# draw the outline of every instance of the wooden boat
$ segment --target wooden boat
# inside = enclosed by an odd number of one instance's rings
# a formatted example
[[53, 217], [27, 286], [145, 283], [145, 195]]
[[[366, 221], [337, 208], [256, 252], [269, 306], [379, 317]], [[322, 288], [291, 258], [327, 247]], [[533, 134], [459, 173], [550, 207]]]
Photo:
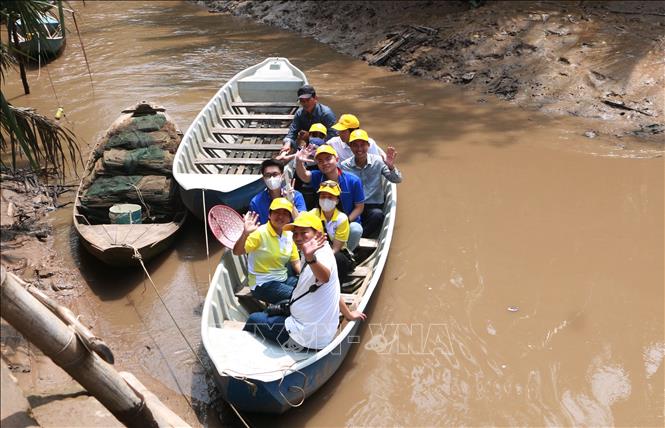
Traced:
[[[166, 249], [186, 219], [187, 211], [180, 200], [177, 184], [171, 175], [173, 158], [181, 138], [181, 133], [163, 108], [145, 102], [141, 102], [123, 112], [99, 140], [92, 152], [77, 192], [73, 212], [73, 223], [84, 247], [97, 258], [110, 265], [121, 266], [135, 265], [139, 262], [134, 257], [136, 250], [145, 261]], [[142, 217], [141, 224], [113, 224], [109, 216], [109, 207], [122, 203], [133, 203], [141, 205]]]
[[23, 29], [21, 25], [21, 20], [17, 20], [17, 32], [19, 49], [34, 60], [54, 58], [60, 53], [65, 44], [65, 36], [61, 25], [58, 19], [49, 13], [45, 12], [39, 16], [39, 23], [43, 28], [45, 35], [40, 35], [34, 36]]
[[237, 74], [220, 89], [197, 116], [185, 134], [174, 161], [173, 174], [181, 188], [183, 203], [201, 220], [204, 216], [204, 197], [206, 214], [213, 205], [224, 204], [242, 212], [248, 207], [250, 199], [265, 187], [259, 171], [261, 161], [277, 155], [297, 107], [297, 89], [308, 82], [305, 75], [285, 58], [269, 58]]
[[[214, 366], [214, 375], [223, 398], [240, 411], [271, 413], [282, 413], [293, 407], [297, 406], [324, 384], [340, 366], [352, 344], [358, 342], [357, 334], [360, 323], [343, 320], [332, 343], [320, 351], [300, 352], [284, 349], [275, 343], [263, 341], [257, 336], [242, 329], [255, 301], [249, 295], [247, 284], [247, 265], [245, 256], [235, 256], [227, 250], [223, 255], [214, 275], [203, 307], [201, 328], [203, 345]], [[386, 191], [385, 218], [378, 240], [362, 239], [356, 254], [360, 261], [350, 281], [342, 286], [342, 296], [352, 310], [364, 311], [376, 289], [387, 258], [394, 228], [396, 211], [396, 185], [385, 182]]]

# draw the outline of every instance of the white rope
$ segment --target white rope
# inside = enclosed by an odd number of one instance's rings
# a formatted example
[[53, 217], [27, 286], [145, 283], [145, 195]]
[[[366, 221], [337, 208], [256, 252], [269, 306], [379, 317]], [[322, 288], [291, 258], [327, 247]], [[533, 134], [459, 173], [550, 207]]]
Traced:
[[[196, 358], [201, 366], [211, 379], [215, 379], [213, 375], [209, 370], [195, 351], [180, 328], [178, 324], [159, 292], [149, 273], [146, 268], [141, 255], [135, 247], [131, 247], [134, 249], [134, 257], [138, 260], [154, 290], [158, 297], [180, 334], [192, 353]], [[250, 428], [250, 426], [241, 415], [232, 403], [228, 403], [237, 416], [246, 428]], [[183, 397], [194, 412], [195, 410], [191, 403], [184, 393], [182, 393]], [[251, 384], [248, 380], [247, 382]], [[253, 384], [254, 387], [257, 387]]]
[[203, 206], [202, 208], [204, 223], [204, 233], [206, 249], [207, 264], [208, 270], [208, 286], [212, 282], [209, 247], [208, 234], [207, 217], [206, 206], [205, 193], [205, 189], [202, 189], [202, 202]]

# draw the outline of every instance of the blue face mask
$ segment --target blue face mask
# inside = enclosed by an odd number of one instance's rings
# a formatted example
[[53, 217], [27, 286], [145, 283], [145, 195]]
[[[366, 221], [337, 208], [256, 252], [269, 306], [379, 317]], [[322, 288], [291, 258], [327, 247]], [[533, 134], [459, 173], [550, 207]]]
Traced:
[[309, 144], [317, 147], [324, 144], [325, 142], [322, 138], [316, 137], [310, 137], [309, 140]]

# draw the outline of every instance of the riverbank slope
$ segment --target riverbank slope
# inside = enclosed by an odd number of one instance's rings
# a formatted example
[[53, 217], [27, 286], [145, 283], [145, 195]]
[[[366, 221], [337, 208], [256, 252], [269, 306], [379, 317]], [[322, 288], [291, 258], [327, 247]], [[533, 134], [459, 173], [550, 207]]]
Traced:
[[661, 142], [665, 139], [664, 100], [665, 94], [665, 4], [661, 2], [591, 1], [574, 2], [552, 1], [530, 2], [508, 1], [484, 2], [457, 1], [445, 2], [421, 1], [400, 2], [392, 1], [327, 1], [251, 1], [198, 0], [212, 11], [247, 17], [263, 23], [294, 31], [328, 44], [337, 50], [376, 65], [424, 78], [463, 85], [525, 107], [537, 109], [550, 114], [578, 116], [598, 120], [597, 130], [586, 135], [592, 138], [601, 133], [618, 137], [635, 136], [646, 141]]

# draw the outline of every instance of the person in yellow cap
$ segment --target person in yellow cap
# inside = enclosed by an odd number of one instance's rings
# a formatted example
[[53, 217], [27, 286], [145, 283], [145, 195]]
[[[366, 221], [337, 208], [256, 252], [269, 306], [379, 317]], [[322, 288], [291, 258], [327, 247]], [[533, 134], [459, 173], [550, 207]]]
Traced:
[[248, 254], [248, 284], [254, 297], [270, 303], [276, 303], [289, 298], [298, 278], [294, 276], [289, 277], [286, 265], [289, 261], [296, 275], [300, 273], [301, 266], [297, 249], [293, 239], [292, 232], [284, 230], [284, 226], [291, 222], [294, 206], [285, 198], [280, 197], [272, 200], [269, 209], [269, 221], [265, 224], [259, 225], [257, 213], [250, 211], [245, 214], [243, 232], [233, 248], [233, 254], [238, 255]]
[[319, 207], [309, 211], [318, 216], [324, 227], [335, 256], [340, 284], [346, 282], [348, 275], [355, 267], [355, 262], [352, 255], [349, 250], [354, 250], [347, 247], [347, 243], [350, 233], [350, 228], [348, 218], [345, 214], [337, 209], [341, 190], [337, 182], [329, 180], [322, 182], [317, 192], [319, 195]]
[[390, 182], [397, 183], [402, 182], [402, 175], [394, 164], [397, 153], [394, 147], [388, 147], [385, 160], [377, 155], [369, 153], [369, 137], [366, 131], [358, 129], [350, 133], [350, 146], [354, 154], [353, 157], [341, 162], [341, 167], [343, 171], [356, 175], [361, 179], [365, 196], [365, 203], [362, 215], [363, 236], [373, 238], [377, 236], [382, 226], [384, 217], [383, 210], [385, 200], [382, 177]]
[[[329, 139], [327, 143], [335, 149], [341, 162], [354, 156], [349, 144], [349, 138], [351, 133], [360, 127], [360, 123], [357, 117], [351, 114], [343, 114], [332, 128], [338, 132], [338, 136]], [[369, 153], [378, 155], [385, 159], [386, 154], [376, 143], [373, 139], [369, 139]]]
[[347, 215], [350, 223], [350, 236], [347, 244], [350, 249], [354, 249], [358, 244], [362, 235], [361, 214], [364, 208], [365, 196], [361, 180], [353, 174], [343, 172], [338, 166], [338, 159], [336, 150], [329, 145], [325, 144], [316, 149], [314, 156], [319, 170], [308, 171], [305, 167], [305, 163], [311, 154], [311, 149], [300, 150], [296, 156], [296, 173], [302, 182], [309, 183], [312, 189], [317, 189], [322, 181], [329, 180], [337, 182], [341, 190], [340, 198], [342, 207], [341, 211]]
[[326, 240], [320, 218], [311, 212], [303, 212], [291, 223], [283, 227], [285, 231], [293, 231], [294, 240], [302, 253], [304, 266], [290, 300], [290, 314], [270, 315], [265, 312], [258, 312], [251, 314], [243, 328], [264, 338], [275, 341], [285, 346], [295, 346], [311, 349], [321, 349], [331, 343], [336, 334], [340, 312], [348, 321], [363, 320], [367, 317], [362, 312], [349, 310], [341, 296], [336, 264], [332, 249]]

